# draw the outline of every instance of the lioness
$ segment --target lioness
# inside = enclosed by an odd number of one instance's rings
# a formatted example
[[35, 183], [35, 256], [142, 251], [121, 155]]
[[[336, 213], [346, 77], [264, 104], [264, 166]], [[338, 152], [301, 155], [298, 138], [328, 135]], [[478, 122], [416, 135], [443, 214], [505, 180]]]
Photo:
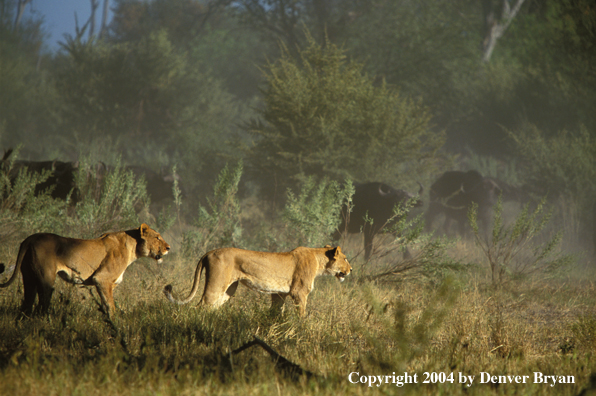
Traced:
[[334, 248], [328, 245], [322, 248], [299, 247], [289, 252], [279, 253], [258, 252], [234, 248], [223, 248], [210, 251], [202, 257], [197, 266], [192, 289], [188, 297], [183, 300], [176, 300], [172, 295], [172, 285], [167, 285], [164, 289], [164, 293], [170, 301], [181, 305], [190, 302], [194, 297], [198, 289], [202, 270], [206, 270], [205, 288], [200, 304], [218, 308], [235, 293], [239, 282], [254, 290], [272, 295], [272, 308], [279, 308], [283, 303], [286, 296], [290, 295], [298, 307], [301, 317], [305, 314], [307, 298], [314, 286], [314, 281], [317, 276], [325, 274], [335, 276], [342, 282], [352, 269], [340, 247]]
[[8, 287], [15, 279], [20, 268], [24, 287], [24, 298], [21, 311], [28, 316], [32, 313], [36, 295], [39, 295], [39, 303], [36, 309], [45, 314], [49, 307], [57, 273], [64, 281], [91, 286], [95, 286], [101, 299], [103, 310], [111, 317], [115, 309], [113, 294], [114, 287], [122, 281], [125, 270], [139, 257], [150, 257], [160, 262], [170, 249], [170, 245], [164, 241], [160, 234], [144, 223], [137, 229], [102, 234], [99, 238], [90, 240], [70, 238], [48, 233], [40, 233], [29, 236], [21, 243], [14, 272], [6, 283], [0, 284], [0, 288]]

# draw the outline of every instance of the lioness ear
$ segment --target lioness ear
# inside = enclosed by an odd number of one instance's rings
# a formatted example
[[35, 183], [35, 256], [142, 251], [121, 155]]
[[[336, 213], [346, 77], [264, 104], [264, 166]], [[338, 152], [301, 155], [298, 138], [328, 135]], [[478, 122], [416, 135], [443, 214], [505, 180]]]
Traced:
[[325, 254], [329, 259], [335, 259], [336, 255], [337, 257], [337, 253], [336, 253], [338, 248], [331, 248], [331, 246], [329, 245], [324, 246], [327, 248], [329, 248], [330, 249], [326, 251]]
[[141, 236], [145, 235], [145, 234], [149, 228], [148, 224], [142, 223], [139, 229], [140, 231]]
[[332, 246], [328, 244], [323, 247], [325, 248], [331, 248]]
[[338, 245], [335, 249], [335, 257], [339, 256], [341, 253], [341, 247], [339, 246]]

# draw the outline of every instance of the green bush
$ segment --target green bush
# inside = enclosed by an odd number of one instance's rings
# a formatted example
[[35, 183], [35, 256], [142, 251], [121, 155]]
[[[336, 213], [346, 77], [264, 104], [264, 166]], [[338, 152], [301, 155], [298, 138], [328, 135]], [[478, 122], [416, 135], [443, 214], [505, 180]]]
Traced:
[[302, 185], [300, 193], [296, 196], [289, 188], [287, 192], [287, 201], [282, 216], [286, 224], [287, 236], [292, 242], [292, 248], [297, 246], [320, 247], [330, 242], [330, 236], [338, 227], [341, 220], [341, 211], [343, 206], [351, 203], [354, 187], [349, 179], [342, 185], [334, 181], [320, 180], [309, 176]]
[[233, 246], [238, 246], [242, 232], [240, 221], [240, 205], [237, 197], [238, 187], [243, 171], [243, 165], [241, 161], [232, 170], [226, 165], [219, 175], [215, 185], [213, 197], [209, 199], [207, 208], [199, 204], [198, 215], [194, 222], [197, 229], [184, 234], [182, 243], [184, 254], [191, 257], [198, 257], [214, 248]]
[[135, 227], [141, 222], [140, 217], [147, 213], [148, 200], [144, 181], [135, 179], [132, 171], [126, 171], [118, 162], [111, 170], [106, 172], [105, 166], [92, 165], [84, 159], [79, 162], [75, 177], [75, 184], [67, 200], [55, 199], [50, 196], [52, 188], [36, 193], [36, 186], [46, 180], [51, 175], [50, 171], [38, 173], [21, 169], [16, 177], [11, 181], [10, 173], [17, 153], [13, 153], [13, 159], [6, 162], [0, 173], [0, 190], [2, 197], [0, 204], [0, 231], [2, 238], [9, 241], [19, 240], [35, 232], [49, 232], [83, 238], [94, 238], [105, 232]]
[[447, 250], [453, 242], [446, 238], [435, 238], [430, 234], [423, 233], [424, 223], [421, 215], [412, 218], [408, 216], [416, 201], [416, 197], [408, 201], [403, 205], [394, 206], [393, 214], [387, 221], [388, 227], [383, 228], [383, 234], [391, 236], [390, 240], [377, 248], [370, 261], [361, 268], [359, 276], [361, 280], [368, 281], [373, 280], [383, 282], [396, 282], [403, 281], [406, 277], [413, 278], [422, 277], [435, 281], [442, 279], [449, 272], [460, 269], [461, 265], [447, 255]]
[[520, 278], [534, 273], [543, 272], [549, 273], [569, 265], [573, 260], [573, 256], [560, 254], [557, 249], [563, 235], [560, 231], [551, 238], [546, 238], [546, 242], [535, 244], [534, 242], [541, 234], [551, 217], [552, 211], [544, 212], [545, 199], [541, 201], [532, 212], [529, 208], [529, 204], [526, 204], [512, 225], [504, 225], [502, 216], [503, 208], [502, 196], [494, 207], [494, 222], [491, 236], [485, 239], [480, 233], [477, 221], [477, 205], [473, 204], [468, 213], [468, 218], [474, 234], [476, 242], [487, 259], [491, 276], [492, 283], [496, 285], [504, 283], [513, 278]]
[[[596, 140], [592, 132], [583, 126], [576, 132], [562, 131], [554, 135], [550, 136], [533, 125], [527, 125], [519, 130], [508, 132], [518, 154], [521, 158], [520, 164], [524, 167], [526, 181], [530, 191], [535, 195], [542, 196], [548, 196], [549, 200], [557, 209], [554, 213], [558, 228], [564, 228], [566, 241], [577, 241], [588, 242], [589, 236], [594, 238], [593, 217], [589, 215], [594, 209], [594, 198], [596, 190]], [[589, 243], [594, 243], [593, 238]]]
[[79, 163], [78, 169], [75, 179], [75, 183], [80, 195], [80, 201], [75, 204], [72, 216], [67, 217], [67, 223], [70, 229], [76, 231], [80, 237], [89, 238], [96, 237], [107, 231], [119, 230], [132, 227], [138, 227], [141, 221], [139, 216], [147, 216], [149, 201], [146, 189], [146, 182], [142, 179], [136, 179], [132, 171], [124, 169], [119, 160], [107, 171], [102, 165], [93, 165], [83, 159]]
[[[309, 38], [308, 46], [301, 52], [298, 61], [285, 48], [279, 61], [267, 65], [263, 109], [259, 111], [260, 119], [255, 119], [245, 127], [255, 136], [255, 144], [249, 150], [249, 158], [259, 176], [275, 182], [277, 187], [295, 186], [308, 175], [327, 176], [336, 180], [348, 177], [354, 180], [381, 180], [398, 185], [415, 181], [418, 175], [427, 173], [435, 165], [437, 150], [444, 144], [443, 134], [431, 131], [430, 113], [420, 102], [403, 96], [385, 84], [375, 85], [372, 78], [363, 73], [361, 64], [347, 61], [344, 51], [330, 42], [320, 45]], [[405, 163], [411, 165], [408, 172], [399, 172]]]
[[51, 191], [47, 190], [37, 194], [35, 192], [36, 186], [44, 182], [50, 177], [51, 173], [47, 171], [40, 173], [30, 172], [25, 168], [20, 169], [16, 177], [11, 180], [14, 162], [17, 156], [16, 151], [8, 161], [4, 163], [0, 172], [0, 237], [3, 242], [8, 242], [23, 238], [28, 235], [36, 232], [45, 231], [60, 232], [64, 230], [64, 218], [67, 214], [67, 202], [57, 199], [53, 199], [50, 195]]

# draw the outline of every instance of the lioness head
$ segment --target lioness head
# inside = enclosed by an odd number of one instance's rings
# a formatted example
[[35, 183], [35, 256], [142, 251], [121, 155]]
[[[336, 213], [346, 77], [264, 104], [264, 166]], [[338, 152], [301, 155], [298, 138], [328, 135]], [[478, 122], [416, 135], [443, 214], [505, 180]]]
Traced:
[[158, 263], [161, 263], [163, 256], [167, 254], [170, 249], [170, 245], [166, 242], [164, 240], [158, 232], [150, 228], [147, 224], [143, 223], [139, 229], [142, 243], [141, 241], [137, 246], [138, 256], [154, 258]]
[[343, 281], [346, 275], [349, 275], [352, 269], [351, 265], [347, 261], [345, 254], [343, 254], [339, 246], [334, 248], [329, 245], [324, 246], [328, 249], [325, 253], [329, 260], [326, 266], [326, 272], [332, 275], [336, 276], [339, 281]]

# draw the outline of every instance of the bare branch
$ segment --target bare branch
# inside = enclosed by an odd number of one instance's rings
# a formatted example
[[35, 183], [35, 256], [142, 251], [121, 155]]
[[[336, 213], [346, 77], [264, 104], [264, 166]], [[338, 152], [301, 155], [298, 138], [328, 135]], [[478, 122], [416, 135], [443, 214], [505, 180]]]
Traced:
[[96, 11], [99, 6], [99, 4], [98, 0], [90, 0], [91, 6], [91, 14], [89, 20], [89, 39], [91, 40], [93, 37], [95, 30], [95, 15]]
[[99, 34], [99, 38], [101, 38], [105, 35], [107, 28], [107, 17], [109, 10], [109, 0], [104, 0], [103, 7], [102, 15], [102, 19]]
[[515, 5], [512, 10], [508, 0], [503, 0], [503, 8], [500, 22], [495, 18], [493, 13], [489, 13], [486, 17], [488, 26], [487, 35], [484, 41], [484, 52], [483, 61], [488, 63], [499, 38], [501, 38], [519, 11], [525, 0], [517, 0]]
[[15, 31], [17, 31], [21, 22], [24, 11], [27, 4], [31, 2], [31, 0], [19, 0], [17, 6], [17, 14], [15, 19], [14, 30]]

